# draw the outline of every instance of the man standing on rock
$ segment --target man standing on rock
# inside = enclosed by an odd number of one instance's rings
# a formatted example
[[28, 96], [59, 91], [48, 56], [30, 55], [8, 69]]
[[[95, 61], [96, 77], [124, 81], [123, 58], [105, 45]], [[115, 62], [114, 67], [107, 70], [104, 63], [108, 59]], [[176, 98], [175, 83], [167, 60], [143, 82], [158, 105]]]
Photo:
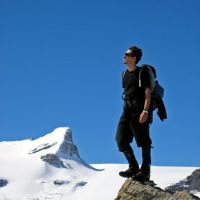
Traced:
[[[142, 85], [139, 88], [139, 73], [142, 67], [138, 67], [137, 64], [140, 60], [142, 56], [142, 50], [134, 45], [128, 49], [124, 55], [124, 62], [127, 66], [127, 70], [123, 73], [122, 78], [122, 82], [124, 90], [123, 97], [124, 103], [123, 112], [119, 121], [116, 135], [116, 139], [119, 151], [123, 152], [129, 164], [129, 168], [125, 171], [118, 172], [121, 177], [132, 177], [136, 180], [141, 181], [148, 181], [150, 178], [151, 152], [151, 140], [149, 130], [149, 125], [152, 119], [152, 112], [150, 111], [151, 95], [151, 81], [149, 75], [145, 71], [141, 73], [141, 81]], [[130, 144], [134, 137], [138, 147], [142, 147], [142, 164], [140, 169], [132, 148]]]

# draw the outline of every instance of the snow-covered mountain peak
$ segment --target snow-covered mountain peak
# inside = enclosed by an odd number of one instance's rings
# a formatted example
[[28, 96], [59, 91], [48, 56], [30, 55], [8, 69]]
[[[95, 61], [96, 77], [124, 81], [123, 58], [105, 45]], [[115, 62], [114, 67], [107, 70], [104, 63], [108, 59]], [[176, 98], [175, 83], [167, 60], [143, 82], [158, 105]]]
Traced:
[[52, 166], [59, 168], [64, 168], [79, 169], [81, 165], [81, 167], [86, 168], [90, 170], [96, 170], [86, 162], [79, 156], [79, 154], [77, 146], [73, 143], [72, 130], [68, 127], [61, 127], [56, 129], [50, 133], [46, 134], [46, 135], [35, 140], [31, 141], [31, 145], [29, 145], [29, 155], [36, 157]]
[[86, 185], [90, 176], [98, 171], [80, 158], [77, 147], [73, 142], [71, 129], [67, 127], [60, 127], [62, 128], [57, 128], [53, 131], [37, 139], [7, 142], [0, 142], [0, 190], [0, 200], [6, 200], [4, 199], [15, 200], [40, 199], [40, 200], [49, 199], [48, 193], [52, 193], [53, 199], [59, 199], [57, 196], [60, 191], [61, 196], [65, 194], [70, 194], [82, 187]]
[[44, 141], [49, 142], [53, 142], [62, 143], [65, 137], [67, 137], [66, 135], [70, 134], [68, 135], [70, 135], [69, 139], [72, 143], [72, 132], [70, 128], [68, 127], [61, 127], [54, 129], [52, 132], [48, 133], [43, 136], [39, 138], [34, 140], [35, 141], [40, 142]]
[[39, 138], [32, 141], [31, 140], [31, 144], [29, 148], [29, 154], [35, 154], [35, 153], [44, 155], [42, 154], [46, 153], [45, 154], [49, 153], [50, 154], [54, 154], [58, 156], [59, 157], [67, 159], [70, 158], [70, 159], [74, 158], [75, 159], [80, 158], [77, 147], [76, 146], [73, 142], [72, 135], [72, 130], [68, 127], [59, 127], [61, 128], [56, 128], [53, 132], [49, 133], [44, 136]]

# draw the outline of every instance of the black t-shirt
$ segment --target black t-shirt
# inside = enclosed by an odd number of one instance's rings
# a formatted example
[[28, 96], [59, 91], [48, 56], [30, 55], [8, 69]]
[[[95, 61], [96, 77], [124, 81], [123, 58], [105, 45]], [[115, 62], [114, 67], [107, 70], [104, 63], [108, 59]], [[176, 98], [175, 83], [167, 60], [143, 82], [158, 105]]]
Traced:
[[124, 90], [125, 96], [125, 100], [129, 100], [135, 104], [141, 105], [142, 106], [144, 105], [145, 97], [145, 89], [146, 87], [150, 87], [150, 79], [148, 73], [144, 70], [142, 71], [141, 76], [141, 82], [142, 84], [140, 88], [139, 85], [139, 75], [141, 68], [142, 67], [137, 67], [135, 70], [130, 72], [127, 69], [123, 76], [123, 82], [122, 82]]

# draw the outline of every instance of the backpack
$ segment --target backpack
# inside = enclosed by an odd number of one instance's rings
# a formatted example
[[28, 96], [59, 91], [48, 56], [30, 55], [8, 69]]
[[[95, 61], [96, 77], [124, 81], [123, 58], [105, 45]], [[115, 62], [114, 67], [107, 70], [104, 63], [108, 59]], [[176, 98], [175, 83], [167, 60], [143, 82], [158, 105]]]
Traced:
[[142, 85], [141, 75], [144, 70], [147, 72], [150, 78], [150, 88], [152, 92], [151, 95], [151, 102], [150, 109], [151, 111], [155, 111], [157, 108], [157, 113], [161, 121], [167, 119], [167, 114], [163, 99], [164, 95], [164, 88], [159, 84], [158, 80], [156, 80], [157, 77], [155, 68], [153, 66], [146, 64], [140, 65], [141, 69], [139, 73], [139, 87], [143, 86]]

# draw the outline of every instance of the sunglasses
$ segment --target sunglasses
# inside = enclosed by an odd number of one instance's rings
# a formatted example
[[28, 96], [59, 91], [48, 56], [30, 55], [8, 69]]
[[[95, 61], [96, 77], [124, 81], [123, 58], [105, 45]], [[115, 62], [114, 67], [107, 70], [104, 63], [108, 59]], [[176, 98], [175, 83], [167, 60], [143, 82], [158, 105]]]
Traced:
[[134, 54], [132, 53], [124, 53], [124, 56], [130, 57], [134, 57]]

